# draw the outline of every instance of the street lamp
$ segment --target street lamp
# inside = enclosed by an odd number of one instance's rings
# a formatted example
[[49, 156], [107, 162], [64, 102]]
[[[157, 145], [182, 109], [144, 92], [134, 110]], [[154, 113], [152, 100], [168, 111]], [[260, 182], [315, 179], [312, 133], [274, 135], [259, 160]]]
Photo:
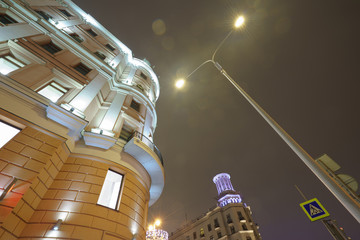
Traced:
[[[332, 179], [330, 175], [296, 142], [274, 119], [253, 99], [244, 91], [222, 67], [219, 63], [215, 61], [215, 56], [217, 52], [227, 39], [228, 39], [235, 30], [231, 30], [227, 35], [220, 43], [215, 50], [211, 58], [211, 59], [205, 61], [201, 64], [184, 79], [176, 80], [176, 85], [178, 88], [184, 86], [186, 80], [200, 68], [207, 63], [212, 63], [221, 74], [226, 77], [229, 81], [237, 90], [276, 132], [294, 152], [310, 169], [330, 191], [343, 205], [358, 222], [360, 222], [360, 201], [357, 196], [351, 195]], [[238, 28], [244, 25], [245, 21], [244, 17], [240, 16], [235, 22], [234, 26]]]

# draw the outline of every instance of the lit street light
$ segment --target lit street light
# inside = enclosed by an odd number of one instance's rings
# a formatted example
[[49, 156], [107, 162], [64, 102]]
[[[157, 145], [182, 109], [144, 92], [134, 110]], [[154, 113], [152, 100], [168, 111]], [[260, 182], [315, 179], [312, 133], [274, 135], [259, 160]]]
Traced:
[[[212, 63], [220, 73], [226, 77], [229, 81], [237, 90], [255, 109], [295, 153], [310, 169], [330, 191], [343, 205], [358, 222], [360, 222], [360, 199], [354, 194], [351, 195], [338, 184], [331, 177], [322, 167], [319, 163], [315, 161], [271, 116], [234, 81], [231, 77], [222, 67], [219, 63], [215, 61], [215, 56], [217, 52], [224, 43], [230, 36], [234, 30], [231, 30], [227, 36], [222, 40], [215, 50], [211, 59], [205, 61], [201, 64], [184, 79], [177, 80], [175, 86], [180, 89], [185, 83], [185, 79], [187, 79], [196, 72], [199, 68], [208, 63]], [[244, 25], [245, 21], [244, 17], [240, 16], [235, 22], [234, 27], [239, 28]]]

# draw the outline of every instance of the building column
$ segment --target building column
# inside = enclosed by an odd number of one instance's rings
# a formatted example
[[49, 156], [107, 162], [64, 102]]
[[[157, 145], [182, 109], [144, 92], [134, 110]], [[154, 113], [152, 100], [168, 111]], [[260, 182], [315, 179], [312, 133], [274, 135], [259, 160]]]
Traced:
[[125, 93], [117, 92], [117, 93], [114, 99], [106, 113], [99, 127], [101, 130], [105, 130], [110, 132], [112, 133], [114, 127], [122, 108], [126, 95]]
[[13, 24], [6, 26], [0, 27], [0, 42], [5, 41], [9, 41], [7, 40], [21, 38], [36, 35], [41, 33], [41, 32], [37, 30], [27, 23], [20, 23], [18, 24]]
[[86, 111], [85, 110], [97, 94], [107, 81], [105, 77], [100, 74], [98, 74], [78, 95], [72, 100], [68, 104], [82, 112]]

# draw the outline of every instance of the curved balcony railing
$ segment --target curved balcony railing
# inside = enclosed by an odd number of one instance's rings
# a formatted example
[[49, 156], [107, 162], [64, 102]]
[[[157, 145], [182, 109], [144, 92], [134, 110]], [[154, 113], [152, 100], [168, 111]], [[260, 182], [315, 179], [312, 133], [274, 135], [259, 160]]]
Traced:
[[159, 150], [152, 141], [142, 134], [142, 133], [135, 131], [127, 140], [128, 143], [131, 139], [135, 137], [139, 139], [144, 143], [151, 149], [152, 149], [159, 158], [161, 162], [162, 166], [164, 166], [163, 159], [163, 158], [160, 151]]

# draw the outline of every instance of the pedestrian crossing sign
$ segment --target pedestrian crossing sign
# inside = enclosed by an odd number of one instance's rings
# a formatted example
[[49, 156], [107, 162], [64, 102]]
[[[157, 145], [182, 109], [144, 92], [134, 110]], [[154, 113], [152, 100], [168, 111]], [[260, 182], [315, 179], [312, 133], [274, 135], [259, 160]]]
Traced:
[[310, 200], [300, 204], [300, 206], [306, 214], [311, 221], [316, 221], [316, 220], [324, 218], [330, 215], [327, 211], [322, 205], [317, 198], [314, 198]]

